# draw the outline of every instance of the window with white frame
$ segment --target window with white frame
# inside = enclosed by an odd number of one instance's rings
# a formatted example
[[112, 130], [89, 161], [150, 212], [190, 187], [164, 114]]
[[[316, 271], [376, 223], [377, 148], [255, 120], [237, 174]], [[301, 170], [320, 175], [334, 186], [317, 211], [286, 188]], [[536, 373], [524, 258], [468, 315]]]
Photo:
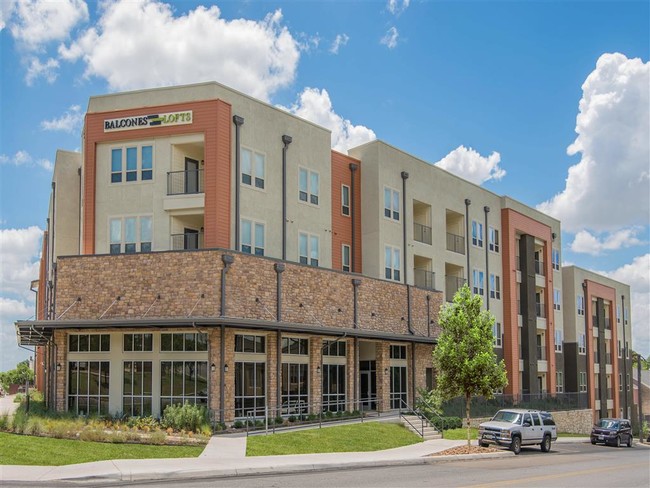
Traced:
[[628, 360], [630, 357], [629, 343], [627, 340], [625, 343], [625, 356]]
[[587, 376], [586, 372], [579, 372], [579, 392], [586, 392], [587, 390]]
[[499, 276], [494, 274], [490, 274], [490, 297], [494, 299], [500, 299], [500, 278]]
[[629, 312], [627, 306], [624, 310], [624, 322], [626, 326], [628, 323]]
[[586, 354], [586, 338], [585, 334], [579, 334], [578, 341], [578, 353], [583, 355]]
[[342, 270], [348, 272], [351, 270], [350, 263], [350, 257], [351, 249], [349, 245], [343, 243], [342, 248]]
[[557, 249], [553, 248], [552, 251], [552, 269], [559, 271], [560, 269], [560, 251]]
[[207, 361], [184, 360], [177, 360], [173, 361], [161, 361], [160, 366], [160, 377], [161, 381], [160, 394], [161, 412], [163, 412], [168, 405], [183, 405], [187, 403], [206, 406], [208, 398], [208, 365]]
[[400, 219], [400, 192], [396, 190], [386, 187], [384, 187], [384, 217], [397, 221], [401, 220]]
[[492, 227], [489, 227], [489, 250], [495, 252], [499, 252], [499, 230]]
[[580, 295], [577, 295], [577, 314], [580, 315], [585, 315], [585, 303], [584, 296]]
[[622, 358], [622, 344], [621, 340], [618, 340], [618, 358]]
[[309, 399], [309, 384], [308, 380], [309, 372], [309, 342], [307, 338], [286, 337], [282, 337], [282, 365], [281, 388], [282, 414], [288, 414], [305, 413]]
[[123, 348], [124, 352], [153, 352], [153, 334], [149, 333], [125, 333], [123, 337]]
[[77, 352], [110, 352], [110, 334], [70, 334], [68, 337], [68, 352], [72, 353]]
[[131, 182], [140, 181], [152, 180], [153, 174], [153, 148], [151, 144], [145, 145], [116, 147], [111, 149], [111, 183]]
[[315, 267], [319, 266], [319, 236], [309, 233], [299, 232], [299, 262], [302, 264], [307, 264]]
[[346, 185], [342, 185], [341, 190], [341, 211], [342, 215], [346, 216], [350, 216], [350, 187]]
[[502, 328], [501, 323], [499, 323], [495, 321], [492, 327], [493, 337], [493, 343], [494, 347], [499, 348], [503, 347], [502, 346]]
[[398, 248], [390, 246], [385, 246], [385, 278], [389, 280], [397, 281], [401, 281], [401, 275], [400, 271], [401, 263], [401, 250]]
[[563, 331], [561, 330], [556, 329], [555, 332], [555, 338], [554, 342], [555, 348], [555, 352], [562, 352], [563, 348]]
[[265, 227], [264, 223], [254, 221], [247, 219], [241, 219], [241, 251], [247, 253], [262, 256], [265, 254]]
[[250, 186], [260, 189], [265, 189], [265, 155], [251, 150], [242, 148], [241, 151], [241, 183]]
[[249, 334], [236, 334], [235, 340], [235, 417], [240, 418], [250, 415], [257, 416], [264, 415], [266, 403], [266, 346], [265, 336]]
[[620, 323], [621, 315], [621, 310], [620, 305], [617, 305], [616, 308], [616, 313], [617, 323]]
[[109, 221], [109, 248], [110, 254], [145, 252], [150, 252], [152, 247], [152, 216], [133, 216], [131, 217], [123, 217], [111, 218]]
[[152, 415], [152, 361], [123, 361], [123, 367], [122, 414], [129, 416], [148, 416]]
[[561, 310], [561, 291], [555, 287], [554, 292], [554, 299], [553, 306], [554, 310]]
[[79, 415], [108, 415], [108, 411], [110, 390], [109, 388], [110, 370], [110, 361], [69, 361], [68, 366], [68, 411], [72, 412]]
[[564, 389], [563, 386], [563, 373], [560, 371], [556, 371], [556, 393], [562, 393]]
[[202, 352], [208, 350], [208, 343], [207, 334], [203, 333], [187, 332], [179, 332], [175, 333], [161, 333], [161, 345], [160, 350], [163, 352]]
[[315, 205], [319, 205], [319, 173], [308, 169], [300, 168], [299, 171], [299, 200], [308, 203]]
[[473, 294], [484, 295], [484, 271], [475, 269], [473, 271]]
[[479, 247], [483, 247], [483, 224], [479, 222], [472, 220], [472, 245]]

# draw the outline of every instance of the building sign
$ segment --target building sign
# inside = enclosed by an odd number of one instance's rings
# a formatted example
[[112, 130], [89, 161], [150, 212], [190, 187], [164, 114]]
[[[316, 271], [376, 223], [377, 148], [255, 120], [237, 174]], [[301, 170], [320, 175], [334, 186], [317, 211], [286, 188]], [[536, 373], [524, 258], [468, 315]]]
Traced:
[[193, 121], [193, 111], [176, 112], [159, 114], [133, 116], [113, 119], [108, 119], [104, 121], [104, 132], [109, 132], [169, 126], [191, 124]]

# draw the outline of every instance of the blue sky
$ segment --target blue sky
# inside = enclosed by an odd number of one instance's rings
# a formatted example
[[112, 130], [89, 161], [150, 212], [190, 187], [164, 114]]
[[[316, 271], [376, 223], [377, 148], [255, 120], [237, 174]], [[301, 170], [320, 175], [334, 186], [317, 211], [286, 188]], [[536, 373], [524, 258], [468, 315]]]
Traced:
[[0, 134], [1, 328], [0, 371], [30, 354], [14, 346], [12, 320], [29, 317], [34, 311], [28, 280], [36, 278], [39, 229], [44, 229], [55, 150], [79, 148], [81, 123], [89, 96], [154, 86], [216, 80], [320, 123], [333, 130], [333, 146], [342, 150], [375, 137], [474, 181], [499, 194], [506, 194], [563, 220], [563, 262], [603, 272], [633, 286], [634, 346], [647, 356], [650, 352], [650, 279], [649, 226], [650, 164], [648, 156], [650, 10], [648, 2], [447, 1], [283, 2], [264, 1], [170, 2], [147, 0], [108, 3], [79, 0], [3, 0], [0, 12], [1, 83]]

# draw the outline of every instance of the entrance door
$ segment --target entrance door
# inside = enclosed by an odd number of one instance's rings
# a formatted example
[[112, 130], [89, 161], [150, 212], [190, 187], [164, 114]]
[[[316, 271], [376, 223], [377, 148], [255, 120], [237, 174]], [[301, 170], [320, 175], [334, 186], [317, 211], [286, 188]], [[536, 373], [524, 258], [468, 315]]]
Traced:
[[199, 231], [192, 229], [188, 228], [184, 228], [184, 249], [186, 250], [195, 249], [199, 249]]
[[185, 194], [199, 193], [199, 161], [185, 157]]
[[376, 389], [376, 380], [375, 361], [360, 361], [360, 401], [362, 410], [377, 410], [376, 397], [377, 396]]

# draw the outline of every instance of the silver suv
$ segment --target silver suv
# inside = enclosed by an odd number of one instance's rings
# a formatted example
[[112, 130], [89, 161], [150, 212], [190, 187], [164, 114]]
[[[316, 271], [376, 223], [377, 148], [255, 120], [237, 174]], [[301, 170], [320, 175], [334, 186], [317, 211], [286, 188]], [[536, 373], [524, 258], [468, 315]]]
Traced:
[[543, 452], [548, 452], [551, 448], [551, 442], [557, 440], [557, 429], [550, 413], [535, 410], [513, 409], [505, 409], [497, 412], [491, 420], [480, 424], [478, 440], [480, 446], [485, 447], [493, 444], [510, 448], [515, 454], [519, 454], [522, 446], [531, 445], [540, 445]]

